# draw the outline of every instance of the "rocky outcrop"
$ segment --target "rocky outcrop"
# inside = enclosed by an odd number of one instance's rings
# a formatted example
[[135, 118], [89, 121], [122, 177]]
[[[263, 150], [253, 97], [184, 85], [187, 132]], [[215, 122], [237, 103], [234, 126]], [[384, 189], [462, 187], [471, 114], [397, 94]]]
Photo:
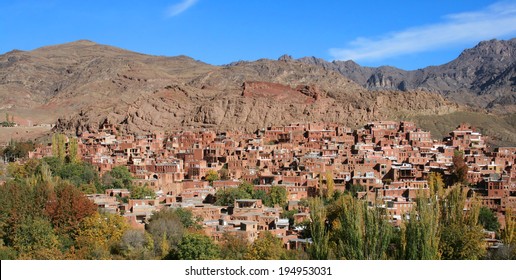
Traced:
[[243, 86], [242, 95], [243, 97], [254, 98], [268, 98], [279, 101], [288, 101], [292, 103], [312, 103], [324, 97], [324, 93], [315, 85], [299, 85], [294, 89], [289, 86], [276, 83], [264, 82], [244, 82]]
[[336, 71], [368, 89], [377, 90], [400, 90], [405, 91], [417, 89], [439, 93], [459, 103], [500, 113], [515, 113], [514, 108], [516, 104], [511, 97], [516, 91], [515, 73], [516, 69], [516, 39], [506, 40], [494, 40], [481, 42], [473, 48], [465, 50], [458, 58], [444, 65], [428, 67], [412, 71], [406, 71], [392, 67], [385, 66], [376, 68], [368, 67], [362, 67], [351, 61], [337, 61], [329, 62], [313, 57], [300, 58], [298, 61], [319, 66], [327, 69]]

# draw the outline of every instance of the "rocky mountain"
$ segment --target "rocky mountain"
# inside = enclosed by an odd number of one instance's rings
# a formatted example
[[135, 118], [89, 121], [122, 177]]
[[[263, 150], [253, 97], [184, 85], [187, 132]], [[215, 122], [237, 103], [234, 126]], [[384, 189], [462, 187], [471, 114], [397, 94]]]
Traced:
[[264, 59], [252, 62], [241, 62], [226, 66], [211, 69], [192, 78], [170, 79], [163, 83], [155, 83], [148, 90], [141, 88], [137, 98], [130, 101], [131, 92], [123, 92], [127, 103], [108, 104], [104, 102], [104, 106], [93, 104], [75, 115], [59, 119], [58, 127], [68, 130], [75, 129], [78, 134], [85, 130], [92, 131], [107, 119], [111, 123], [121, 124], [126, 131], [133, 132], [184, 127], [189, 128], [240, 129], [251, 131], [274, 124], [315, 121], [341, 122], [353, 126], [359, 125], [374, 119], [394, 118], [399, 115], [424, 114], [442, 114], [458, 110], [458, 106], [435, 94], [418, 91], [410, 92], [389, 91], [375, 92], [369, 91], [337, 73], [316, 66], [294, 61], [276, 61]]
[[[396, 119], [423, 120], [437, 137], [441, 136], [444, 128], [435, 125], [439, 117], [450, 119], [455, 114], [468, 114], [470, 109], [448, 100], [443, 95], [420, 89], [411, 89], [408, 85], [402, 92], [395, 87], [373, 91], [351, 80], [362, 77], [364, 73], [379, 69], [361, 67], [351, 62], [343, 62], [348, 69], [355, 71], [355, 76], [346, 77], [323, 63], [307, 63], [307, 59], [295, 60], [288, 56], [284, 56], [277, 60], [242, 61], [223, 66], [213, 66], [184, 56], [170, 57], [145, 55], [84, 40], [67, 44], [45, 47], [30, 51], [13, 51], [0, 56], [0, 112], [31, 120], [35, 123], [56, 123], [56, 129], [80, 134], [86, 131], [95, 132], [105, 122], [119, 125], [125, 133], [139, 133], [160, 130], [200, 128], [254, 130], [271, 125], [278, 125], [297, 122], [314, 122], [319, 121], [336, 122], [355, 127], [374, 120]], [[506, 143], [516, 143], [514, 124], [504, 119], [499, 119], [498, 124], [503, 124], [503, 132], [496, 138]], [[511, 80], [512, 71], [507, 73], [491, 83], [493, 87], [505, 86], [506, 79]], [[481, 128], [489, 129], [489, 124], [481, 123]]]
[[13, 51], [0, 56], [0, 99], [3, 100], [0, 108], [15, 115], [20, 115], [38, 122], [55, 122], [58, 116], [68, 116], [90, 106], [106, 106], [122, 102], [133, 102], [141, 93], [189, 78], [197, 75], [196, 71], [205, 72], [214, 67], [186, 57], [160, 57], [144, 55], [83, 40], [67, 44], [41, 48], [29, 52]]
[[352, 61], [336, 61], [330, 62], [312, 57], [299, 58], [298, 61], [320, 66], [326, 69], [336, 71], [365, 87], [374, 90], [392, 89], [405, 91], [418, 89], [433, 92], [437, 92], [458, 103], [480, 108], [499, 113], [516, 113], [516, 38], [509, 40], [493, 40], [481, 42], [473, 48], [463, 51], [459, 57], [448, 63], [438, 66], [433, 66], [412, 71], [408, 71], [386, 66], [376, 68], [370, 67], [362, 67]]

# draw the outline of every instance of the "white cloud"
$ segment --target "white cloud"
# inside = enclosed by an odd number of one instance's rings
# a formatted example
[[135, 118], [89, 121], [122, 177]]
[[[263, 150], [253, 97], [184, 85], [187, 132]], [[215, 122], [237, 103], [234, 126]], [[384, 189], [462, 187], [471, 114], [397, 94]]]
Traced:
[[349, 43], [349, 47], [345, 48], [333, 48], [329, 51], [335, 60], [343, 60], [370, 61], [384, 59], [390, 57], [439, 49], [454, 44], [473, 42], [495, 38], [516, 33], [516, 3], [498, 2], [482, 10], [448, 15], [444, 17], [444, 22], [425, 26], [412, 27], [408, 29], [387, 34], [377, 39], [363, 38], [358, 38]]
[[197, 0], [183, 0], [182, 2], [169, 6], [166, 13], [168, 17], [173, 17], [178, 15], [185, 11], [191, 7], [199, 1]]

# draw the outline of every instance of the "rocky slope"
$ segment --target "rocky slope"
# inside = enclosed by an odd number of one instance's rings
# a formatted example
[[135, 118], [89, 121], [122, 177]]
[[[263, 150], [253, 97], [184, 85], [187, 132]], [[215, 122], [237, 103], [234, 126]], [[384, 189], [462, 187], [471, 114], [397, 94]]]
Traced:
[[176, 84], [189, 79], [197, 75], [197, 71], [204, 73], [215, 67], [194, 60], [187, 57], [159, 57], [140, 54], [83, 40], [67, 44], [40, 48], [29, 52], [13, 51], [0, 56], [0, 110], [8, 111], [15, 115], [20, 115], [38, 122], [55, 122], [58, 116], [66, 116], [92, 106], [108, 107], [118, 103], [133, 102], [142, 93], [156, 90], [171, 84]]
[[327, 69], [336, 71], [365, 87], [372, 90], [395, 89], [404, 91], [418, 89], [433, 92], [438, 92], [452, 100], [461, 103], [499, 113], [516, 113], [516, 39], [506, 40], [494, 40], [481, 42], [473, 48], [465, 50], [458, 58], [444, 65], [428, 67], [412, 71], [407, 71], [387, 66], [375, 68], [369, 67], [362, 67], [352, 61], [338, 61], [328, 62], [324, 60], [312, 57], [306, 57], [298, 60], [302, 62], [320, 66]]
[[[277, 60], [263, 59], [251, 62], [239, 62], [224, 66], [213, 66], [184, 56], [174, 57], [149, 56], [87, 41], [79, 41], [68, 44], [46, 47], [27, 52], [13, 51], [0, 56], [0, 114], [4, 112], [38, 122], [57, 123], [56, 129], [80, 134], [85, 131], [97, 131], [100, 125], [106, 121], [121, 126], [123, 132], [134, 133], [185, 128], [239, 129], [249, 131], [275, 124], [324, 121], [340, 123], [354, 127], [373, 120], [388, 119], [411, 119], [450, 115], [459, 112], [466, 112], [470, 109], [447, 100], [443, 95], [419, 89], [404, 88], [403, 92], [394, 87], [374, 91], [367, 89], [336, 71], [325, 64], [309, 63], [284, 56]], [[363, 73], [377, 69], [363, 68], [351, 62], [344, 62], [349, 69], [355, 69], [356, 77], [361, 77]], [[505, 85], [506, 79], [511, 80], [512, 71], [491, 83], [493, 88]], [[510, 129], [501, 137], [509, 142], [514, 141], [514, 126], [509, 125]]]
[[59, 119], [58, 127], [67, 130], [75, 129], [78, 134], [85, 130], [92, 131], [107, 119], [111, 123], [120, 124], [126, 132], [136, 132], [177, 128], [195, 128], [203, 127], [219, 129], [240, 129], [251, 131], [273, 124], [285, 124], [295, 122], [320, 121], [338, 122], [353, 126], [359, 125], [371, 120], [393, 118], [403, 115], [442, 114], [453, 112], [459, 109], [457, 105], [436, 94], [419, 91], [408, 92], [392, 91], [371, 92], [332, 71], [328, 71], [316, 66], [298, 62], [281, 60], [276, 61], [263, 59], [255, 62], [240, 62], [229, 66], [219, 67], [203, 73], [192, 79], [185, 79], [179, 82], [170, 81], [166, 86], [149, 91], [141, 90], [139, 98], [122, 104], [100, 106], [96, 104], [73, 116]]

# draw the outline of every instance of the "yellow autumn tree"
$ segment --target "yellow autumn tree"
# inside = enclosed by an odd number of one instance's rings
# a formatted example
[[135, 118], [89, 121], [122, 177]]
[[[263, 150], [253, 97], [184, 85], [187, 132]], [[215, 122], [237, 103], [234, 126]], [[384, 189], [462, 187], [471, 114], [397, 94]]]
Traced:
[[443, 197], [444, 193], [444, 187], [445, 185], [441, 173], [431, 172], [428, 177], [427, 179], [429, 190], [430, 188], [431, 195], [435, 197], [436, 196], [440, 198]]
[[326, 182], [326, 196], [327, 198], [331, 198], [333, 195], [335, 187], [335, 184], [333, 178], [333, 174], [329, 171], [327, 171], [325, 176]]
[[101, 214], [97, 212], [92, 215], [83, 219], [77, 237], [77, 243], [80, 248], [79, 250], [81, 258], [88, 259], [108, 259], [110, 256], [109, 249], [120, 241], [125, 232], [128, 228], [128, 225], [125, 219], [121, 215], [107, 214]]
[[503, 231], [502, 232], [502, 240], [504, 244], [508, 247], [508, 251], [515, 254], [516, 255], [515, 249], [516, 245], [516, 216], [515, 218], [511, 208], [506, 209], [505, 220], [505, 226]]

